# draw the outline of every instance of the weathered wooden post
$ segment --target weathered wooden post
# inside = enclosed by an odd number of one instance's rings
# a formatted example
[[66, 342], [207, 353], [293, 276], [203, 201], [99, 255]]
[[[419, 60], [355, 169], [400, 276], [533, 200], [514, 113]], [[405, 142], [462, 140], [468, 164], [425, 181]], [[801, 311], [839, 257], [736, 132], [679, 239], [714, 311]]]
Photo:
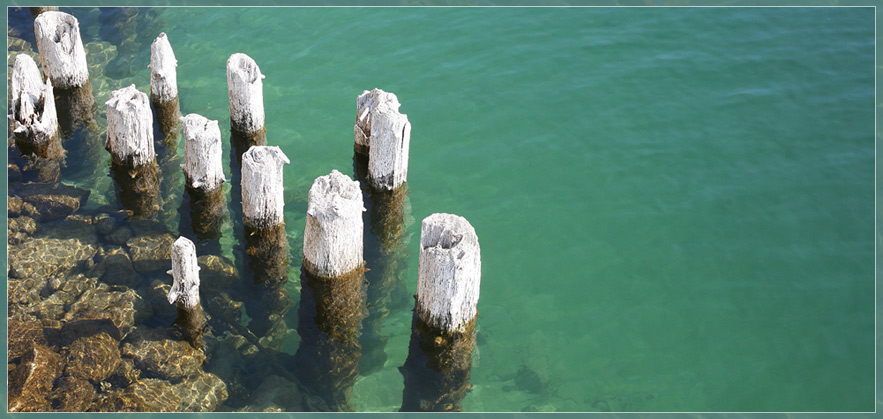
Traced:
[[176, 322], [182, 329], [187, 339], [195, 348], [199, 349], [203, 347], [202, 331], [205, 323], [200, 304], [199, 290], [200, 282], [198, 265], [195, 245], [185, 237], [180, 237], [171, 245], [171, 255], [172, 269], [167, 272], [173, 276], [173, 284], [167, 296], [169, 303], [176, 305], [178, 314]]
[[460, 403], [470, 388], [471, 355], [475, 342], [475, 323], [479, 293], [481, 271], [480, 248], [474, 229], [465, 218], [454, 215], [437, 213], [427, 217], [422, 221], [419, 260], [418, 289], [408, 358], [400, 369], [404, 378], [404, 385], [402, 411], [461, 411]]
[[179, 112], [176, 69], [177, 63], [173, 50], [165, 33], [160, 33], [151, 45], [151, 61], [150, 65], [151, 73], [151, 91], [150, 98], [155, 114], [158, 127], [163, 136], [163, 142], [167, 148], [174, 150], [177, 143]]
[[334, 169], [330, 174], [316, 179], [309, 192], [304, 241], [304, 254], [298, 330], [302, 340], [295, 357], [296, 367], [305, 384], [323, 397], [332, 411], [352, 411], [348, 398], [358, 375], [361, 350], [358, 338], [365, 313], [364, 298], [363, 224], [362, 215], [364, 208], [359, 184]]
[[256, 335], [261, 336], [262, 343], [270, 347], [276, 347], [282, 343], [282, 338], [287, 332], [284, 320], [284, 313], [292, 304], [290, 297], [283, 286], [288, 279], [288, 249], [284, 223], [283, 166], [291, 162], [280, 148], [275, 146], [252, 146], [242, 156], [241, 183], [243, 220], [246, 243], [247, 264], [250, 270], [257, 295], [250, 300], [260, 302], [246, 305], [246, 309], [252, 320], [249, 326]]
[[154, 216], [159, 208], [158, 166], [156, 162], [153, 140], [152, 117], [147, 95], [137, 90], [134, 84], [125, 88], [114, 91], [107, 102], [107, 139], [104, 147], [111, 153], [113, 176], [119, 187], [119, 198], [124, 206], [138, 216]]
[[32, 58], [24, 54], [19, 54], [15, 58], [13, 70], [11, 91], [12, 99], [12, 111], [11, 122], [16, 145], [27, 163], [27, 168], [33, 169], [39, 182], [54, 182], [58, 180], [61, 164], [64, 158], [65, 152], [61, 145], [52, 84], [48, 79], [43, 83], [40, 72]]
[[85, 52], [80, 35], [78, 20], [72, 15], [57, 11], [44, 11], [36, 17], [34, 25], [38, 49], [44, 74], [50, 79], [54, 88], [62, 128], [69, 129], [80, 124], [95, 124], [95, 105], [90, 82]]
[[225, 212], [225, 206], [222, 185], [225, 181], [222, 164], [222, 146], [221, 137], [218, 121], [209, 119], [197, 114], [189, 114], [181, 119], [185, 141], [185, 162], [182, 166], [186, 181], [185, 186], [190, 203], [191, 226], [196, 236], [200, 239], [216, 239], [220, 237], [220, 232]]
[[227, 79], [231, 121], [231, 141], [238, 160], [252, 146], [261, 146], [266, 145], [262, 81], [264, 77], [255, 61], [247, 55], [240, 53], [233, 53], [227, 61]]
[[[401, 131], [388, 132], [395, 125], [383, 122], [391, 120], [406, 121], [406, 116], [397, 116], [400, 105], [395, 95], [378, 89], [362, 92], [356, 100], [357, 110], [355, 127], [354, 168], [357, 179], [364, 184], [363, 194], [367, 212], [365, 216], [365, 262], [370, 269], [365, 275], [368, 282], [367, 297], [368, 316], [365, 320], [362, 338], [363, 354], [360, 369], [365, 373], [382, 366], [387, 359], [385, 348], [388, 338], [382, 331], [383, 321], [390, 311], [400, 306], [404, 307], [410, 304], [410, 296], [405, 285], [404, 276], [407, 272], [409, 253], [404, 246], [404, 237], [408, 188], [405, 182], [406, 166], [398, 178], [402, 183], [391, 189], [380, 187], [370, 180], [380, 176], [369, 176], [369, 158], [372, 149], [371, 144], [394, 139], [409, 141], [405, 136], [405, 125], [411, 126], [402, 122]], [[399, 161], [407, 160], [407, 146], [393, 149], [397, 153], [404, 153], [404, 159], [398, 156]]]
[[365, 91], [357, 98], [357, 116], [355, 128], [355, 151], [364, 154], [366, 147], [368, 156], [368, 182], [374, 189], [391, 190], [399, 187], [407, 181], [408, 158], [411, 126], [406, 115], [399, 112], [400, 103], [395, 95], [376, 88], [370, 91]]

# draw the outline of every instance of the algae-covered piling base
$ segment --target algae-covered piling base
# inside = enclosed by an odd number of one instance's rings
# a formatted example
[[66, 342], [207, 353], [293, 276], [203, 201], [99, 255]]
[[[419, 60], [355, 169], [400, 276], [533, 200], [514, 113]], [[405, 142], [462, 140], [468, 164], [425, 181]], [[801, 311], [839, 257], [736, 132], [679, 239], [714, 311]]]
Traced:
[[434, 412], [461, 411], [461, 402], [471, 388], [469, 381], [472, 364], [472, 354], [475, 344], [475, 319], [465, 325], [462, 332], [449, 332], [425, 323], [415, 311], [412, 320], [412, 330], [408, 356], [404, 364], [400, 369], [404, 379], [403, 401], [401, 411], [430, 411]]

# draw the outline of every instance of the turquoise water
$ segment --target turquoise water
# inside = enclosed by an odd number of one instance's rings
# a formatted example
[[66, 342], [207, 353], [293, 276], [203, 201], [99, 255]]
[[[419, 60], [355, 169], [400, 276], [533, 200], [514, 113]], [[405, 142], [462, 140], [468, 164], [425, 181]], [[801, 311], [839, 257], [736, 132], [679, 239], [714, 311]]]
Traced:
[[[870, 8], [607, 9], [219, 8], [142, 9], [137, 34], [121, 34], [113, 25], [119, 13], [74, 7], [87, 43], [102, 40], [125, 52], [105, 72], [115, 89], [131, 83], [148, 92], [149, 44], [161, 30], [167, 34], [177, 56], [180, 110], [219, 120], [229, 160], [229, 120], [224, 63], [231, 53], [244, 52], [256, 60], [263, 74], [268, 144], [279, 145], [293, 162], [286, 167], [286, 228], [292, 253], [288, 288], [295, 303], [299, 302], [299, 273], [307, 192], [314, 178], [336, 169], [351, 176], [356, 95], [375, 87], [396, 93], [412, 125], [409, 175], [407, 293], [415, 294], [419, 221], [435, 211], [464, 215], [476, 229], [482, 248], [482, 287], [470, 393], [462, 402], [466, 411], [874, 411], [874, 10]], [[387, 363], [356, 380], [351, 399], [357, 411], [395, 410], [401, 405], [402, 377], [398, 370], [408, 354], [411, 307], [396, 307], [385, 321]], [[237, 246], [231, 225], [221, 243], [230, 258]], [[537, 374], [539, 386], [526, 386], [516, 378], [525, 370]], [[95, 193], [113, 198], [111, 183], [94, 184]], [[283, 349], [293, 355], [300, 341], [294, 332]], [[107, 92], [95, 91], [103, 118]], [[297, 324], [296, 308], [287, 312], [289, 328]]]

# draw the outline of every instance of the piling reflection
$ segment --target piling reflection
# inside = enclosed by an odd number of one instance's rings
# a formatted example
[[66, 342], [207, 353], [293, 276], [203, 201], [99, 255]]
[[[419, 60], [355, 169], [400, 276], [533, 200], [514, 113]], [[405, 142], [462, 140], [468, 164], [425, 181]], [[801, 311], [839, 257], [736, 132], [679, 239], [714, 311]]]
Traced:
[[154, 217], [160, 209], [159, 166], [154, 162], [136, 167], [114, 162], [111, 166], [111, 175], [115, 181], [119, 200], [124, 207], [132, 212], [134, 216], [146, 218]]
[[462, 332], [447, 332], [421, 321], [415, 310], [412, 320], [412, 331], [407, 359], [400, 370], [404, 378], [404, 387], [401, 411], [431, 411], [436, 412], [461, 411], [461, 402], [471, 387], [469, 381], [472, 363], [472, 354], [475, 344], [475, 319], [465, 325]]
[[297, 330], [302, 340], [299, 348], [294, 358], [296, 373], [306, 387], [323, 398], [330, 411], [353, 411], [349, 399], [352, 388], [359, 373], [359, 362], [362, 350], [359, 340], [363, 320], [366, 314], [364, 269], [360, 267], [340, 278], [322, 278], [312, 275], [305, 269], [301, 269], [301, 297], [298, 313], [299, 317]]
[[284, 224], [264, 229], [256, 229], [245, 224], [245, 238], [246, 262], [248, 267], [246, 276], [250, 278], [250, 292], [252, 296], [246, 304], [246, 312], [251, 319], [248, 327], [259, 339], [263, 347], [278, 350], [281, 346], [288, 331], [284, 316], [293, 304], [288, 292], [284, 286], [288, 278], [288, 247]]
[[364, 214], [365, 220], [365, 253], [366, 265], [369, 269], [365, 274], [367, 282], [366, 303], [368, 314], [364, 322], [364, 332], [360, 340], [363, 348], [363, 354], [360, 365], [362, 374], [368, 374], [383, 367], [387, 359], [385, 350], [388, 338], [382, 327], [384, 321], [392, 310], [405, 307], [410, 303], [404, 278], [407, 273], [409, 255], [405, 241], [405, 220], [407, 215], [405, 211], [405, 202], [408, 192], [406, 184], [391, 191], [376, 190], [367, 185], [368, 156], [357, 151], [353, 157], [355, 173], [362, 186], [363, 198], [367, 210]]

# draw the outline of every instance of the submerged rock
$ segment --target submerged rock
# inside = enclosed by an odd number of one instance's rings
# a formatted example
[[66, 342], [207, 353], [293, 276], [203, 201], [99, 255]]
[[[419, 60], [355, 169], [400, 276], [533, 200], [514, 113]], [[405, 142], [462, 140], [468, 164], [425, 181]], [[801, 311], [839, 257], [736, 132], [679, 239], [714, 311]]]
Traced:
[[86, 204], [91, 191], [59, 183], [48, 184], [36, 183], [29, 183], [18, 188], [10, 193], [19, 197], [24, 201], [30, 203], [37, 211], [36, 218], [41, 221], [47, 221], [62, 218], [72, 214]]
[[84, 411], [90, 407], [97, 395], [95, 388], [89, 381], [79, 378], [64, 376], [57, 380], [56, 386], [49, 395], [52, 402], [52, 408], [57, 411], [72, 412], [80, 412]]
[[20, 357], [30, 350], [34, 346], [48, 346], [47, 340], [43, 331], [43, 326], [39, 321], [31, 319], [23, 320], [10, 319], [8, 323], [8, 362], [13, 361]]
[[33, 235], [37, 228], [37, 224], [33, 218], [26, 216], [21, 216], [8, 219], [8, 244], [13, 245], [18, 244], [26, 240], [29, 236]]
[[122, 387], [126, 387], [137, 381], [140, 377], [141, 371], [136, 368], [134, 364], [134, 360], [130, 358], [122, 358], [116, 370], [107, 380], [110, 383], [115, 386]]
[[206, 358], [203, 352], [194, 348], [187, 342], [171, 335], [168, 329], [140, 329], [129, 337], [122, 347], [122, 355], [133, 359], [137, 368], [141, 369], [145, 377], [152, 377], [176, 381], [197, 375], [201, 372], [201, 367]]
[[104, 265], [104, 271], [101, 277], [103, 282], [114, 285], [122, 285], [133, 288], [140, 282], [140, 276], [135, 270], [128, 254], [122, 247], [116, 247], [105, 252], [104, 257], [101, 263]]
[[10, 246], [8, 250], [9, 276], [15, 278], [22, 278], [37, 277], [44, 278], [54, 275], [65, 275], [75, 271], [82, 260], [92, 259], [98, 249], [90, 244], [84, 243], [77, 239], [70, 239], [64, 240], [48, 238], [40, 238], [27, 241], [15, 246]]
[[164, 234], [152, 236], [142, 236], [131, 238], [126, 242], [134, 269], [139, 272], [164, 271], [171, 269], [171, 253], [170, 255], [171, 244], [175, 241], [175, 237], [170, 234]]
[[303, 404], [300, 394], [302, 391], [297, 384], [277, 375], [271, 375], [266, 378], [254, 392], [255, 396], [253, 400], [244, 408], [237, 410], [241, 412], [283, 412], [304, 411]]
[[100, 333], [93, 335], [76, 339], [68, 348], [67, 363], [65, 370], [66, 375], [87, 380], [97, 384], [105, 380], [115, 372], [120, 362], [119, 342], [106, 333]]
[[212, 412], [228, 397], [225, 383], [215, 375], [207, 373], [201, 373], [186, 379], [177, 384], [173, 384], [166, 380], [151, 378], [141, 379], [124, 389], [110, 392], [102, 396], [91, 411], [128, 412]]
[[54, 380], [60, 375], [61, 367], [61, 356], [43, 345], [34, 345], [22, 357], [21, 361], [9, 375], [9, 401], [8, 408], [9, 412], [22, 412], [45, 411], [51, 410], [51, 406], [46, 396], [52, 388]]
[[117, 330], [117, 334], [110, 333], [112, 337], [122, 340], [135, 329], [136, 319], [139, 323], [148, 315], [147, 308], [139, 295], [131, 289], [124, 291], [111, 291], [109, 285], [101, 283], [94, 288], [86, 290], [71, 306], [64, 319], [66, 321], [90, 321], [95, 322], [105, 320], [110, 321]]
[[200, 286], [208, 290], [225, 290], [230, 288], [237, 284], [239, 280], [239, 275], [233, 263], [226, 258], [215, 255], [204, 255], [197, 258], [200, 269]]

